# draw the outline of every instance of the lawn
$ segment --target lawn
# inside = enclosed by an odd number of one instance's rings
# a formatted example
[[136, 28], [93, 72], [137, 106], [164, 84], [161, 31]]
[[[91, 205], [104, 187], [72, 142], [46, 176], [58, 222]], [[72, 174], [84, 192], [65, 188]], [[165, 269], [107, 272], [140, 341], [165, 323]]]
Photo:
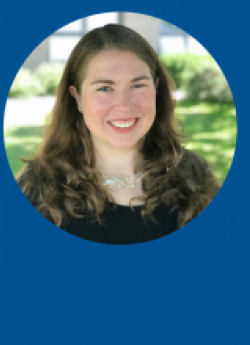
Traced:
[[193, 150], [203, 156], [210, 164], [215, 175], [222, 181], [224, 181], [228, 173], [233, 159], [236, 143], [237, 130], [236, 113], [234, 105], [224, 104], [219, 104], [203, 103], [195, 104], [189, 101], [183, 101], [179, 103], [176, 113], [177, 115], [183, 122], [186, 133], [190, 136], [190, 138], [186, 147]]
[[[232, 161], [235, 148], [237, 127], [235, 109], [232, 105], [203, 103], [195, 104], [189, 101], [183, 100], [178, 103], [176, 114], [183, 122], [186, 133], [190, 136], [189, 141], [185, 140], [185, 146], [190, 149], [194, 150], [208, 160], [216, 176], [223, 181], [226, 177]], [[10, 167], [15, 176], [24, 164], [20, 161], [20, 157], [30, 158], [36, 151], [41, 141], [43, 130], [41, 126], [34, 126], [30, 127], [11, 127], [5, 129], [5, 139], [6, 151]]]
[[14, 175], [15, 175], [20, 171], [24, 164], [19, 158], [29, 158], [33, 156], [38, 148], [41, 141], [43, 130], [42, 126], [31, 126], [29, 127], [12, 127], [5, 129], [5, 142], [6, 152], [10, 167]]

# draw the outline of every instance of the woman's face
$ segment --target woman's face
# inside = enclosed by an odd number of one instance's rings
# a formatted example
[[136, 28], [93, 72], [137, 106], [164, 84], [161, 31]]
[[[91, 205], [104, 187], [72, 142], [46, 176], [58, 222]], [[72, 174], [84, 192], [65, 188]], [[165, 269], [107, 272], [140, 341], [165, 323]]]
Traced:
[[79, 109], [82, 113], [86, 124], [90, 131], [94, 145], [97, 147], [101, 145], [119, 149], [126, 149], [135, 147], [139, 140], [148, 132], [154, 121], [156, 110], [156, 88], [148, 65], [136, 55], [130, 52], [113, 49], [103, 51], [94, 56], [90, 61], [88, 65], [86, 74], [82, 84], [80, 94], [75, 93]]

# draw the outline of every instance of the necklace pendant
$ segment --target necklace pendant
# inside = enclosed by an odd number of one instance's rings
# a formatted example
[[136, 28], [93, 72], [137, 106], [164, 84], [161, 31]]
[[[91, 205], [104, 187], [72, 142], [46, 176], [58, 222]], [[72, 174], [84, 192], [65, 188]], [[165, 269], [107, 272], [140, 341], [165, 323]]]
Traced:
[[[103, 178], [106, 180], [101, 184], [106, 186], [111, 190], [116, 191], [121, 189], [122, 188], [126, 185], [131, 187], [134, 188], [140, 184], [136, 184], [136, 180], [137, 178], [142, 176], [143, 178], [143, 174], [141, 173], [128, 177], [123, 177], [125, 178], [121, 179], [115, 176], [111, 176], [111, 178], [107, 178], [109, 177], [103, 173], [102, 172]], [[131, 184], [129, 183], [132, 179], [132, 183]]]

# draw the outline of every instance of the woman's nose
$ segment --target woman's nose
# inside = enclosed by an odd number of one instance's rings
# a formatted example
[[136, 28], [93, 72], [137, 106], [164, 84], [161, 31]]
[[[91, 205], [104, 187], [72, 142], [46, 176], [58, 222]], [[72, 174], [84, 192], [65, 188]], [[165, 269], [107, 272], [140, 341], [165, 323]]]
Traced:
[[124, 91], [117, 92], [116, 99], [116, 107], [118, 110], [125, 111], [129, 111], [131, 109], [132, 105], [132, 101], [130, 92], [127, 90], [122, 90]]

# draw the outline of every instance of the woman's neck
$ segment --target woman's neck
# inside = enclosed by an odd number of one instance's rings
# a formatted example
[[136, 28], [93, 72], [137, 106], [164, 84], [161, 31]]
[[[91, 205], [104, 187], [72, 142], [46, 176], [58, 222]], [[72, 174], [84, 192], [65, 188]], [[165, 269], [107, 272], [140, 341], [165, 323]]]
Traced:
[[136, 149], [131, 149], [122, 150], [118, 149], [110, 149], [106, 148], [105, 149], [99, 147], [95, 149], [96, 163], [96, 169], [104, 173], [117, 176], [124, 175], [133, 175], [135, 166], [139, 163], [141, 158]]

